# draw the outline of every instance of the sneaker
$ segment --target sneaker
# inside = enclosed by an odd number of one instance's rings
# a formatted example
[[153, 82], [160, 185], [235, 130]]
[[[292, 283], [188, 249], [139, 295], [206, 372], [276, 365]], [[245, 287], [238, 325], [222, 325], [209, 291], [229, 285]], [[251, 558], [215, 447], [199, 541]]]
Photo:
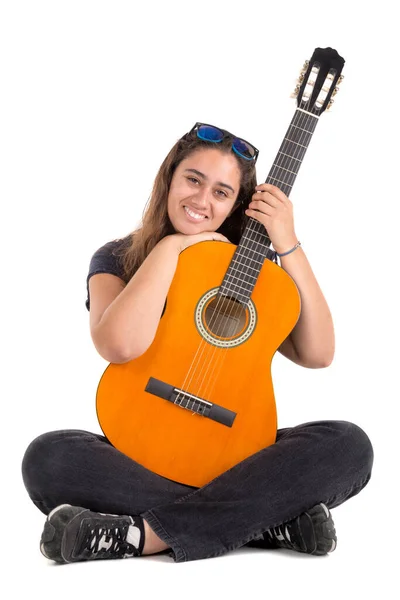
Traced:
[[93, 512], [85, 508], [62, 504], [49, 513], [41, 537], [40, 550], [45, 557], [60, 563], [67, 563], [84, 560], [114, 558], [127, 558], [141, 555], [144, 544], [144, 530], [143, 519], [139, 516], [116, 515]]
[[329, 510], [324, 503], [320, 503], [292, 520], [277, 527], [269, 529], [259, 537], [246, 544], [252, 547], [275, 548], [284, 548], [315, 555], [324, 555], [335, 550], [337, 543], [336, 533], [333, 521]]

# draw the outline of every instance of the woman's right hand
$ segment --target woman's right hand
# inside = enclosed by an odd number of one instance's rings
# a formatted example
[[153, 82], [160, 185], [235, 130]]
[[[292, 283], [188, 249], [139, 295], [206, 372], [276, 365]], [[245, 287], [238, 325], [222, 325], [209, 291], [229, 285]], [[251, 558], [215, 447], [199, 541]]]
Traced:
[[189, 235], [180, 233], [172, 234], [165, 237], [173, 238], [177, 246], [179, 253], [190, 246], [200, 242], [209, 240], [220, 241], [231, 243], [230, 240], [223, 235], [219, 233], [210, 231], [205, 231], [197, 234]]

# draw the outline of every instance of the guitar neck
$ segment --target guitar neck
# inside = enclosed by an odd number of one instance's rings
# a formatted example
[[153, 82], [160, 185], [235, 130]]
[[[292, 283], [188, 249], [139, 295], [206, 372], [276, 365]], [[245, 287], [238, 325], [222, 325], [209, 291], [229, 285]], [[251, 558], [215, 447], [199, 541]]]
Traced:
[[[254, 287], [257, 278], [265, 259], [273, 260], [274, 254], [270, 249], [271, 241], [263, 224], [255, 219], [250, 217], [233, 257], [220, 288], [220, 294], [234, 296], [244, 304], [248, 302]], [[268, 176], [265, 182], [276, 186], [288, 196], [290, 193], [317, 124], [319, 117], [304, 110], [297, 108], [285, 135]], [[233, 282], [242, 279], [240, 285]]]
[[[333, 104], [333, 96], [339, 91], [336, 86], [343, 78], [341, 72], [345, 62], [335, 49], [330, 48], [316, 48], [310, 60], [305, 62], [294, 93], [297, 99], [297, 108], [287, 130], [266, 181], [282, 190], [286, 196], [290, 195], [297, 175], [321, 114]], [[269, 248], [271, 241], [263, 224], [250, 216], [220, 288], [219, 294], [236, 298], [240, 302], [247, 306], [264, 261], [275, 259], [275, 253]]]
[[265, 182], [276, 186], [289, 196], [292, 189], [307, 149], [317, 124], [319, 117], [301, 109], [296, 109], [294, 115], [285, 135], [267, 178]]

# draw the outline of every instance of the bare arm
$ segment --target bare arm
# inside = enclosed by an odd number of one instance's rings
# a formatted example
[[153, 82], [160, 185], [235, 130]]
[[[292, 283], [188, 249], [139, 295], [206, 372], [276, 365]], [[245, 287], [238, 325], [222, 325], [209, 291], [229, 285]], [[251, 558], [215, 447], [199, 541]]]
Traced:
[[292, 253], [281, 258], [281, 266], [295, 281], [301, 297], [301, 312], [300, 317], [290, 335], [283, 343], [280, 348], [281, 353], [297, 364], [310, 368], [320, 368], [329, 366], [333, 360], [335, 347], [335, 340], [333, 322], [329, 308], [305, 254], [300, 246]]
[[180, 249], [173, 236], [165, 236], [152, 250], [128, 283], [104, 311], [99, 322], [94, 327], [92, 336], [96, 341], [96, 346], [112, 345], [112, 354], [119, 358], [117, 362], [127, 362], [144, 353], [152, 342], [155, 336], [169, 288], [176, 270]]

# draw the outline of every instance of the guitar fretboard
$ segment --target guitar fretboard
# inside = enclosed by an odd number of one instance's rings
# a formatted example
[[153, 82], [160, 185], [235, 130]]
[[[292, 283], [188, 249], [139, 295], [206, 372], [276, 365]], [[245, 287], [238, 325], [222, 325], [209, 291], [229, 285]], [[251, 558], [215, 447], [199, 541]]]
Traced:
[[289, 196], [303, 159], [315, 129], [318, 121], [318, 117], [299, 109], [297, 109], [286, 133], [268, 176], [266, 182], [277, 186], [288, 196]]
[[[247, 305], [265, 259], [270, 259], [273, 255], [269, 248], [271, 241], [264, 226], [259, 221], [250, 217], [219, 290], [219, 294], [236, 298], [240, 303]], [[318, 117], [301, 109], [296, 110], [265, 182], [276, 186], [289, 196], [318, 121]]]

